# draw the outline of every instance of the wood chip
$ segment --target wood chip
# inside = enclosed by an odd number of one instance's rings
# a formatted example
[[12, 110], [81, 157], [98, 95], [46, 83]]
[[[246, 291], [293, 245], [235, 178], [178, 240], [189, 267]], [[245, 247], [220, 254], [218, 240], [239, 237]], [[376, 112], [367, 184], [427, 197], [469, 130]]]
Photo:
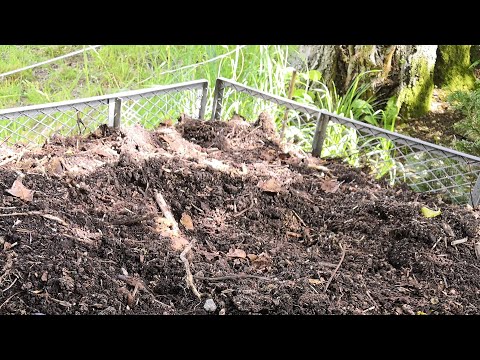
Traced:
[[447, 235], [451, 237], [455, 237], [455, 235], [450, 225], [444, 222], [442, 222], [442, 224], [441, 224], [443, 229]]
[[194, 229], [193, 222], [191, 216], [185, 213], [183, 213], [181, 217], [180, 222], [187, 230], [192, 230]]
[[464, 238], [452, 241], [451, 244], [453, 246], [464, 243], [468, 241], [468, 238], [466, 237]]
[[295, 232], [287, 231], [286, 234], [287, 236], [292, 237], [301, 238], [302, 236], [303, 235]]
[[228, 253], [226, 255], [227, 257], [238, 258], [246, 258], [246, 256], [247, 256], [245, 251], [241, 249], [230, 249]]
[[476, 243], [475, 246], [475, 253], [477, 257], [477, 259], [480, 259], [480, 241]]

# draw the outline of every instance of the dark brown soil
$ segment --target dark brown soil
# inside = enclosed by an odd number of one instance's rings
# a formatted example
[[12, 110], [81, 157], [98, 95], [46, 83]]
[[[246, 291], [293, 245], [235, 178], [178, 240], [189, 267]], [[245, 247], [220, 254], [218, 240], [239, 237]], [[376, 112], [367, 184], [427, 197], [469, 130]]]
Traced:
[[[282, 151], [268, 118], [263, 115], [253, 125], [235, 119], [227, 123], [184, 119], [175, 127], [163, 126], [153, 133], [135, 127], [119, 134], [104, 128], [87, 138], [53, 139], [41, 149], [0, 147], [0, 302], [0, 314], [205, 314], [204, 303], [210, 297], [216, 305], [216, 314], [480, 314], [480, 262], [475, 253], [475, 245], [479, 240], [479, 212], [470, 208], [448, 205], [436, 199], [376, 182], [359, 169], [352, 169], [338, 162], [318, 160]], [[185, 266], [172, 244], [182, 236], [194, 245], [186, 254], [195, 284], [202, 296], [200, 301], [187, 284]], [[32, 202], [26, 202], [8, 193], [20, 170], [24, 175], [23, 184], [34, 192]], [[161, 193], [179, 225], [180, 236], [171, 236], [172, 223], [166, 221], [154, 198], [154, 191]], [[419, 212], [422, 206], [441, 209], [441, 216], [426, 218]], [[462, 244], [451, 245], [452, 240], [466, 239]]]
[[398, 126], [396, 131], [410, 136], [416, 138], [436, 144], [448, 147], [453, 149], [455, 140], [461, 140], [463, 137], [456, 133], [453, 127], [456, 122], [460, 121], [463, 117], [461, 113], [454, 111], [450, 109], [443, 112], [431, 112], [421, 117], [408, 120]]

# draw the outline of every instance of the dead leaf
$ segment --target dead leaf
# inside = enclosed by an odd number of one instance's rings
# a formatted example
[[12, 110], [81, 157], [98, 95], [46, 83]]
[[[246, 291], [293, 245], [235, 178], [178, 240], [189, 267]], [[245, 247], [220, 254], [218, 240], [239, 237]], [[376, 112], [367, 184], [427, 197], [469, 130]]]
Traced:
[[171, 245], [173, 249], [179, 251], [184, 249], [189, 243], [189, 241], [183, 237], [181, 236], [172, 236], [171, 239]]
[[33, 200], [33, 191], [25, 187], [22, 183], [22, 177], [19, 176], [14, 182], [11, 188], [6, 190], [8, 193], [25, 201], [29, 202]]
[[255, 268], [259, 269], [263, 269], [271, 265], [272, 261], [272, 259], [267, 255], [263, 253], [262, 253], [258, 255], [258, 256], [254, 261], [253, 259], [252, 264]]
[[258, 256], [254, 254], [247, 254], [248, 259], [251, 261], [253, 261], [258, 258]]
[[114, 156], [118, 156], [118, 154], [115, 150], [108, 148], [104, 146], [97, 146], [93, 148], [89, 151], [91, 152], [102, 157], [106, 157], [106, 158]]
[[442, 227], [447, 235], [451, 237], [455, 237], [455, 235], [450, 225], [444, 222], [441, 223]]
[[194, 229], [193, 222], [191, 216], [185, 213], [183, 213], [181, 218], [180, 223], [188, 230], [192, 230]]
[[480, 259], [480, 241], [476, 243], [475, 246], [475, 253], [477, 257], [477, 259]]
[[3, 249], [4, 251], [8, 251], [10, 248], [11, 250], [12, 244], [9, 242], [5, 241], [3, 244]]
[[144, 258], [145, 258], [144, 254], [140, 254], [139, 259], [140, 263], [144, 263]]
[[59, 157], [53, 157], [49, 162], [47, 168], [48, 171], [54, 175], [60, 176], [62, 175], [64, 171], [62, 161]]
[[323, 281], [319, 279], [308, 279], [308, 282], [313, 285], [319, 285], [323, 283]]
[[271, 178], [265, 182], [260, 180], [257, 186], [266, 192], [277, 193], [281, 192], [283, 189], [281, 185], [278, 181], [273, 178]]
[[324, 179], [321, 185], [321, 189], [326, 192], [329, 193], [335, 193], [339, 188], [340, 185], [336, 180]]
[[226, 255], [227, 257], [238, 258], [246, 258], [246, 253], [244, 250], [238, 249], [230, 249], [228, 253]]
[[171, 119], [166, 119], [162, 124], [168, 127], [172, 127], [174, 125], [174, 121]]
[[129, 285], [137, 288], [140, 290], [146, 290], [146, 288], [142, 281], [141, 280], [131, 276], [125, 275], [118, 275], [117, 277]]
[[197, 250], [197, 252], [204, 256], [206, 256], [205, 257], [207, 261], [211, 261], [215, 259], [216, 257], [220, 257], [219, 253], [217, 252], [210, 252], [203, 250]]
[[44, 271], [41, 277], [41, 281], [46, 282], [47, 282], [48, 278], [48, 271]]

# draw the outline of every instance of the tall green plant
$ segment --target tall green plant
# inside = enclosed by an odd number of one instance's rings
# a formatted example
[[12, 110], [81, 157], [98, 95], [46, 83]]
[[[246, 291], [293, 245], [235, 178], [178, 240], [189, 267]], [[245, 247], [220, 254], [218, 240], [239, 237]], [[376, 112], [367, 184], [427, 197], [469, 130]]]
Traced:
[[[321, 81], [321, 75], [318, 71], [312, 70], [299, 75], [299, 83], [301, 87], [294, 92], [294, 99], [300, 102], [316, 106], [338, 115], [366, 122], [394, 132], [395, 123], [399, 110], [396, 104], [396, 98], [391, 98], [387, 103], [385, 109], [374, 110], [379, 105], [374, 96], [368, 96], [371, 84], [367, 76], [378, 71], [370, 71], [359, 74], [355, 77], [344, 95], [339, 94], [334, 84], [329, 87]], [[350, 165], [359, 166], [365, 163], [371, 166], [378, 178], [388, 174], [392, 183], [396, 175], [396, 164], [392, 156], [393, 143], [387, 139], [381, 138], [362, 137], [356, 129], [338, 124], [329, 124], [322, 150], [322, 157], [337, 157], [344, 158]], [[287, 137], [293, 133], [299, 143], [312, 144], [314, 129], [310, 122], [296, 121], [297, 128], [292, 123], [287, 130]]]
[[480, 156], [480, 89], [476, 89], [468, 92], [462, 91], [454, 92], [448, 96], [448, 101], [452, 103], [453, 107], [463, 115], [463, 119], [458, 122], [454, 125], [454, 130], [460, 134], [465, 139], [458, 140], [454, 143], [455, 147], [459, 150]]

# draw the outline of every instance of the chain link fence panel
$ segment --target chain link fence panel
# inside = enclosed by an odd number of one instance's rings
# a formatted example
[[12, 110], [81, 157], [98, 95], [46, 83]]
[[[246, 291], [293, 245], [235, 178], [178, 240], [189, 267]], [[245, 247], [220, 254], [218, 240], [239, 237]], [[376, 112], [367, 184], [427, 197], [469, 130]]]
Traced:
[[11, 144], [17, 143], [40, 144], [55, 134], [67, 136], [91, 133], [101, 125], [106, 124], [113, 126], [127, 126], [139, 124], [149, 129], [153, 129], [162, 121], [168, 119], [176, 119], [183, 113], [196, 117], [203, 118], [205, 111], [206, 92], [208, 88], [207, 79], [188, 82], [146, 89], [130, 91], [95, 97], [55, 103], [0, 110], [0, 144], [4, 143]]
[[480, 158], [475, 156], [410, 137], [365, 123], [333, 114], [323, 110], [258, 90], [224, 78], [218, 78], [216, 84], [212, 119], [230, 118], [233, 113], [246, 114], [251, 118], [257, 117], [260, 111], [269, 111], [278, 124], [282, 122], [286, 110], [288, 121], [296, 120], [297, 124], [310, 133], [312, 140], [311, 145], [304, 146], [316, 156], [332, 158], [340, 158], [354, 166], [369, 166], [376, 178], [387, 178], [391, 185], [402, 182], [409, 185], [412, 190], [419, 192], [434, 193], [454, 203], [478, 205], [480, 200]]

